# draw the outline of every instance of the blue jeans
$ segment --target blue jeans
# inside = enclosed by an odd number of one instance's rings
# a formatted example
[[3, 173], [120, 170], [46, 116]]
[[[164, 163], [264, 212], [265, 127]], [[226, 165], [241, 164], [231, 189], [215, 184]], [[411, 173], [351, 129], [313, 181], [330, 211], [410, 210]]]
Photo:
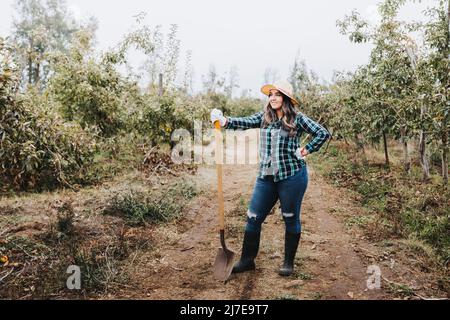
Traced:
[[308, 183], [308, 171], [306, 166], [303, 166], [295, 175], [278, 182], [273, 182], [273, 176], [267, 176], [263, 178], [257, 178], [252, 199], [250, 203], [246, 228], [246, 232], [260, 232], [262, 224], [278, 200], [280, 199], [283, 218], [286, 228], [286, 232], [296, 234], [301, 233], [301, 224], [300, 215], [302, 202]]

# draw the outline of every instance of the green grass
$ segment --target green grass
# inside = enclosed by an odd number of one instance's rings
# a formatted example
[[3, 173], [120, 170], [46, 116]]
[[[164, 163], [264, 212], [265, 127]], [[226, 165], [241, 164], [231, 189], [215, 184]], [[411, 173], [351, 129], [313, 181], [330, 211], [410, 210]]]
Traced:
[[295, 296], [291, 294], [285, 294], [278, 296], [273, 299], [275, 300], [298, 300], [298, 297]]
[[412, 289], [408, 286], [404, 284], [400, 284], [388, 283], [387, 286], [388, 291], [394, 294], [399, 295], [403, 297], [409, 297], [414, 295], [414, 290]]
[[374, 220], [373, 219], [371, 216], [363, 215], [359, 215], [361, 216], [352, 216], [345, 219], [345, 225], [349, 227], [354, 226], [364, 227]]
[[311, 275], [305, 272], [297, 271], [295, 277], [296, 275], [296, 278], [307, 281], [308, 280], [312, 280], [314, 277]]
[[167, 223], [180, 217], [187, 202], [198, 194], [196, 186], [187, 180], [178, 181], [159, 193], [154, 193], [142, 191], [137, 191], [133, 190], [117, 194], [113, 197], [110, 205], [105, 209], [104, 213], [109, 214], [122, 216], [129, 225], [142, 225], [148, 223]]

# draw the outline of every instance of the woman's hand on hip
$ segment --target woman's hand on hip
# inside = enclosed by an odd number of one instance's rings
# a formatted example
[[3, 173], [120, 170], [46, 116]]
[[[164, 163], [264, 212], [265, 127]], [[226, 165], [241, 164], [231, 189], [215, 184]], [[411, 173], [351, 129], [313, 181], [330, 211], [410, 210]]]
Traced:
[[296, 151], [296, 157], [299, 159], [304, 159], [308, 154], [309, 156], [309, 153], [307, 149], [303, 147], [302, 148], [298, 148]]
[[300, 152], [303, 158], [304, 157], [305, 157], [309, 155], [310, 154], [308, 150], [306, 148], [302, 147], [300, 150]]

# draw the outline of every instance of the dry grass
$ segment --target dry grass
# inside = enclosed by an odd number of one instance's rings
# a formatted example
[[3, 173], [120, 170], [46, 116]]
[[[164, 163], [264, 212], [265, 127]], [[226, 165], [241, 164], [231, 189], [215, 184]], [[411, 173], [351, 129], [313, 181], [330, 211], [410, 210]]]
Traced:
[[[79, 190], [58, 190], [54, 192], [37, 194], [23, 193], [1, 198], [0, 203], [0, 257], [7, 257], [8, 262], [0, 264], [0, 298], [15, 299], [48, 299], [71, 298], [77, 299], [100, 298], [127, 287], [131, 273], [139, 262], [139, 259], [155, 249], [159, 241], [176, 242], [179, 238], [176, 224], [167, 225], [163, 228], [155, 228], [152, 224], [140, 227], [128, 226], [122, 218], [102, 215], [102, 213], [110, 204], [112, 195], [129, 191], [131, 189], [152, 194], [160, 193], [178, 183], [181, 178], [175, 177], [170, 174], [163, 176], [151, 176], [133, 169], [98, 186], [93, 186]], [[82, 290], [70, 290], [66, 288], [67, 268], [71, 265], [77, 265], [81, 268], [82, 280]], [[184, 190], [179, 190], [183, 195], [191, 197], [196, 194], [186, 195]]]

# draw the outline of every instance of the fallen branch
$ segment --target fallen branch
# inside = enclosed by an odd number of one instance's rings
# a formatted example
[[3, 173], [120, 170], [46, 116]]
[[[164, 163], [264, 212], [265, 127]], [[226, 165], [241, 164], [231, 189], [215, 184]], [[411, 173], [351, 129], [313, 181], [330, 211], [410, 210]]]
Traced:
[[157, 146], [153, 147], [146, 153], [146, 154], [142, 163], [142, 165], [144, 165], [148, 159], [149, 157], [153, 152], [156, 147]]
[[400, 287], [408, 287], [413, 295], [416, 296], [422, 300], [448, 300], [445, 298], [433, 298], [435, 297], [430, 298], [422, 296], [415, 292], [414, 293], [414, 289], [409, 288], [409, 286], [389, 280], [386, 278], [382, 276], [382, 279], [388, 283], [395, 286]]
[[358, 247], [358, 249], [359, 249], [366, 252], [367, 253], [363, 253], [363, 254], [372, 258], [377, 259], [379, 255], [375, 253], [374, 253], [371, 251], [362, 247]]
[[2, 235], [5, 234], [9, 232], [10, 230], [7, 228], [3, 229], [0, 233], [0, 236], [4, 236]]
[[158, 168], [162, 166], [162, 165], [160, 162], [153, 170], [154, 173], [157, 172]]
[[171, 266], [169, 267], [176, 271], [183, 271], [183, 269]]
[[162, 165], [162, 168], [166, 170], [173, 175], [177, 177], [180, 176], [174, 172], [166, 167]]
[[0, 282], [1, 282], [13, 272], [14, 268], [12, 268], [6, 275], [1, 278], [0, 277]]

